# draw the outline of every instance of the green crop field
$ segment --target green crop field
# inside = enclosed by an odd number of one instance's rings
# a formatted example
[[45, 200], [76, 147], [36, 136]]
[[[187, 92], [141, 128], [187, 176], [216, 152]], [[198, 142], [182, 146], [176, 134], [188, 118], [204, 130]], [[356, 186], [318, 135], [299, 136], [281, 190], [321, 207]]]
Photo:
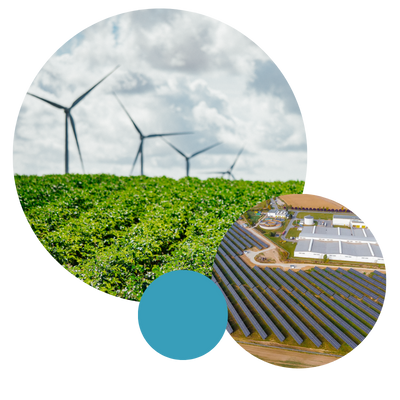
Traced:
[[234, 221], [247, 210], [270, 197], [294, 193], [302, 193], [304, 185], [303, 181], [269, 182], [231, 181], [220, 178], [201, 180], [197, 178], [185, 178], [178, 180], [164, 177], [152, 178], [143, 176], [121, 177], [110, 175], [68, 175], [27, 176], [15, 175], [15, 182], [21, 204], [30, 225], [40, 241], [53, 257], [70, 272], [88, 284], [104, 292], [130, 300], [139, 300], [147, 286], [156, 278], [164, 273], [179, 269], [190, 269], [211, 277], [212, 266], [217, 249], [225, 233]]

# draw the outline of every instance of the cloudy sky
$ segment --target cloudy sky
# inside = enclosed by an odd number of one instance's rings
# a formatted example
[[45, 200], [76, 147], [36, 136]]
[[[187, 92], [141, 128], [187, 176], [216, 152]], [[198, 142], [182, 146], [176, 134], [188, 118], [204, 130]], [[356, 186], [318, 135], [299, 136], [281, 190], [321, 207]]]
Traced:
[[[193, 135], [169, 137], [170, 142], [186, 154], [190, 155], [217, 142], [222, 144], [192, 159], [189, 174], [204, 179], [217, 175], [211, 172], [228, 170], [243, 144], [245, 148], [233, 171], [236, 179], [257, 180], [273, 180], [306, 179], [306, 140], [302, 118], [295, 98], [287, 82], [277, 67], [261, 49], [237, 31], [215, 20], [193, 13], [170, 10], [148, 10], [128, 13], [113, 17], [96, 24], [81, 32], [60, 48], [46, 63], [33, 82], [28, 92], [68, 107], [82, 94], [120, 64], [120, 67], [72, 109], [86, 173], [105, 173], [128, 175], [140, 143], [139, 135], [112, 93], [116, 93], [143, 134], [197, 131]], [[16, 128], [14, 146], [14, 172], [18, 174], [64, 174], [65, 128], [63, 111], [27, 94], [22, 105]], [[178, 179], [186, 174], [185, 159], [158, 137], [144, 140], [144, 174], [151, 176], [168, 176]], [[70, 173], [82, 173], [75, 139], [69, 126]], [[140, 174], [140, 162], [136, 163], [133, 175]]]

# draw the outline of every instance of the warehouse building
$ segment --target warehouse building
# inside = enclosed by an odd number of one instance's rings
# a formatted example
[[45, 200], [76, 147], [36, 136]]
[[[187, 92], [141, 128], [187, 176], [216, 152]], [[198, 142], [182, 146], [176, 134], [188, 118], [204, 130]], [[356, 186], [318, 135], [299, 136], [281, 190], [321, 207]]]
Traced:
[[325, 254], [331, 260], [353, 261], [360, 262], [382, 263], [384, 262], [381, 250], [375, 238], [370, 230], [366, 228], [350, 228], [311, 226], [305, 226], [299, 236], [297, 245], [294, 252], [294, 257], [313, 258], [323, 259]]
[[289, 215], [288, 211], [284, 210], [272, 209], [273, 210], [269, 210], [267, 214], [268, 217], [275, 218], [287, 219]]
[[363, 221], [359, 218], [355, 216], [337, 215], [333, 215], [333, 219], [332, 224], [338, 226], [344, 226], [358, 228], [367, 228], [367, 227]]

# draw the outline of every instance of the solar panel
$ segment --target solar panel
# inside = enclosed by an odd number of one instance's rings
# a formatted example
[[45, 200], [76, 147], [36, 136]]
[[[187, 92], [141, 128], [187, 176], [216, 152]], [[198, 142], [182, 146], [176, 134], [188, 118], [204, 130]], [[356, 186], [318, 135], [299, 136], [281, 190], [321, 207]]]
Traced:
[[[215, 262], [214, 261], [213, 268], [226, 286], [230, 284], [226, 277], [225, 276], [219, 268]], [[217, 254], [216, 259], [219, 259], [220, 264], [222, 262], [220, 258]]]
[[234, 251], [236, 255], [242, 255], [243, 253], [240, 249], [225, 236], [224, 235], [223, 242], [227, 245]]
[[[295, 297], [318, 318], [327, 326], [334, 332], [347, 344], [352, 348], [354, 349], [358, 345], [327, 318], [313, 306], [298, 293], [294, 291], [292, 293], [294, 297]], [[308, 292], [307, 292], [309, 295], [312, 296], [312, 294]]]
[[236, 257], [237, 255], [237, 254], [233, 252], [231, 248], [225, 243], [222, 241], [220, 244], [220, 248], [221, 248], [228, 254], [232, 257]]
[[279, 290], [280, 288], [264, 271], [257, 266], [254, 266], [253, 270], [257, 272], [261, 278], [268, 282], [269, 286], [273, 287], [274, 289]]
[[[227, 265], [235, 271], [250, 287], [253, 287], [254, 285], [253, 283], [242, 271], [235, 263], [232, 259], [226, 257], [226, 253], [225, 256], [223, 254], [224, 260], [225, 260]], [[241, 282], [239, 286], [242, 284]]]
[[386, 285], [385, 282], [378, 281], [378, 282], [370, 277], [366, 276], [367, 275], [362, 274], [358, 271], [353, 269], [349, 269], [349, 271], [346, 271], [340, 268], [336, 270], [342, 273], [348, 272], [362, 280], [365, 281], [374, 286], [376, 286], [384, 290], [386, 289]]
[[379, 296], [370, 290], [363, 286], [362, 286], [353, 280], [353, 275], [345, 271], [340, 273], [340, 279], [346, 282], [358, 290], [358, 294], [355, 295], [360, 298], [361, 298], [365, 295], [367, 295], [375, 299]]
[[322, 275], [314, 271], [311, 271], [310, 274], [318, 280], [322, 282], [325, 286], [329, 287], [333, 291], [332, 294], [329, 294], [332, 296], [334, 291], [335, 292], [340, 293], [347, 297], [349, 296], [349, 293], [346, 292], [333, 283], [324, 278]]
[[[359, 340], [362, 341], [365, 337], [362, 335], [355, 329], [334, 312], [318, 299], [311, 294], [307, 292], [306, 295], [311, 301], [321, 309], [322, 309], [333, 319], [346, 330]], [[323, 296], [322, 294], [321, 297]]]
[[260, 306], [257, 302], [246, 289], [245, 287], [241, 286], [240, 289], [242, 292], [250, 302], [259, 314], [260, 316], [271, 330], [274, 332], [273, 327], [277, 329], [278, 329], [271, 319], [268, 316]]
[[245, 248], [245, 246], [241, 243], [228, 231], [225, 235], [225, 237], [226, 237], [234, 243], [240, 250], [244, 250]]
[[321, 283], [315, 279], [309, 274], [301, 270], [300, 269], [298, 273], [303, 277], [312, 283], [322, 291], [332, 296], [335, 293], [329, 289]]
[[[327, 272], [320, 269], [318, 269], [318, 273], [319, 273], [330, 280], [338, 284], [333, 287], [331, 284], [332, 289], [337, 293], [341, 293], [344, 297], [348, 297], [351, 295], [345, 291], [341, 288], [345, 288], [345, 289], [359, 297], [362, 297], [363, 295], [362, 293], [358, 292], [354, 289], [340, 280], [335, 277], [336, 272], [332, 270], [330, 270], [330, 274]], [[339, 274], [336, 274], [341, 277], [343, 277]], [[335, 290], [337, 288], [340, 290]]]
[[376, 319], [379, 317], [379, 313], [374, 310], [354, 297], [350, 296], [348, 300], [353, 304], [367, 313], [372, 316]]
[[370, 277], [374, 283], [375, 284], [379, 283], [383, 285], [386, 285], [386, 281], [384, 279], [377, 275], [371, 275]]
[[[265, 306], [274, 316], [282, 325], [295, 340], [301, 340], [300, 344], [302, 341], [302, 338], [297, 335], [297, 334], [280, 313], [272, 304], [257, 288], [252, 288], [253, 292], [255, 293]], [[279, 340], [283, 341], [286, 337], [280, 332], [278, 328], [277, 327], [278, 333], [274, 332], [279, 339]], [[294, 332], [296, 339], [292, 336], [291, 332]], [[267, 287], [267, 291], [270, 290]]]
[[382, 297], [385, 297], [385, 292], [377, 287], [357, 276], [348, 272], [344, 271], [342, 274], [348, 278], [366, 287], [372, 291], [378, 294]]
[[241, 235], [235, 230], [231, 227], [228, 231], [232, 236], [245, 246], [245, 248], [249, 248], [248, 249], [253, 247], [251, 243], [250, 243]]
[[216, 259], [224, 270], [230, 277], [237, 286], [239, 286], [242, 284], [228, 266], [221, 258], [217, 253]]
[[383, 299], [378, 297], [376, 300], [379, 304], [383, 305], [384, 300]]
[[245, 238], [252, 246], [250, 247], [255, 247], [259, 249], [260, 250], [263, 248], [259, 243], [254, 240], [251, 236], [246, 233], [248, 232], [244, 232], [236, 226], [234, 224], [231, 228], [236, 232], [241, 235], [241, 237]]
[[[267, 324], [275, 334], [278, 339], [282, 342], [286, 339], [285, 337], [275, 324], [272, 321], [268, 316], [268, 315], [264, 313], [266, 318], [265, 317], [265, 321]], [[267, 309], [274, 315], [275, 315], [274, 311], [276, 311], [274, 307], [264, 296], [255, 286], [252, 290], [258, 297]]]
[[360, 329], [367, 334], [371, 331], [371, 329], [361, 322], [351, 314], [345, 310], [345, 309], [334, 302], [325, 295], [321, 293], [321, 299], [322, 299], [333, 308], [338, 312], [344, 316]]
[[335, 340], [312, 316], [307, 313], [288, 295], [287, 295], [281, 288], [279, 292], [280, 292], [296, 311], [298, 311], [302, 317], [308, 321], [314, 328], [318, 332], [336, 349], [340, 349], [340, 343]]
[[380, 276], [385, 279], [386, 279], [386, 275], [382, 273], [379, 271], [375, 270], [374, 273], [375, 274], [379, 275]]
[[361, 299], [363, 300], [362, 301], [373, 307], [380, 312], [382, 308], [382, 306], [373, 301], [366, 297], [365, 297]]
[[237, 302], [240, 307], [243, 311], [261, 337], [264, 339], [268, 336], [250, 311], [245, 304], [238, 294], [232, 286], [228, 286], [228, 289]]
[[284, 271], [278, 268], [277, 267], [276, 271], [280, 276], [288, 282], [294, 287], [298, 289], [304, 293], [307, 291], [295, 281]]
[[346, 307], [360, 318], [372, 326], [375, 324], [375, 321], [364, 313], [351, 304], [350, 302], [344, 299], [340, 296], [336, 294], [335, 293], [334, 298], [334, 299], [339, 302], [344, 306]]
[[249, 236], [256, 242], [260, 245], [261, 245], [261, 248], [265, 248], [270, 247], [258, 237], [251, 232], [242, 227], [236, 221], [233, 225]]
[[[246, 337], [250, 335], [250, 332], [239, 315], [227, 296], [224, 292], [223, 290], [216, 280], [215, 281], [215, 282], [223, 294], [227, 304], [228, 310], [230, 311], [231, 315], [236, 322], [239, 326], [243, 333]], [[228, 289], [229, 289], [230, 285], [227, 285]]]
[[251, 268], [246, 265], [240, 258], [236, 258], [234, 261], [240, 264], [240, 265], [249, 276], [256, 282], [257, 282], [258, 286], [264, 289], [265, 288], [267, 287], [261, 280], [251, 269]]
[[227, 326], [226, 329], [230, 335], [233, 331], [233, 329], [229, 323], [230, 322], [227, 322]]
[[293, 288], [291, 287], [284, 281], [271, 269], [267, 267], [266, 267], [263, 271], [267, 274], [282, 286], [284, 286], [289, 292], [293, 291]]
[[314, 294], [319, 295], [321, 292], [309, 283], [304, 279], [297, 273], [296, 273], [291, 270], [286, 271], [291, 275], [293, 279], [294, 279], [300, 283], [314, 293]]

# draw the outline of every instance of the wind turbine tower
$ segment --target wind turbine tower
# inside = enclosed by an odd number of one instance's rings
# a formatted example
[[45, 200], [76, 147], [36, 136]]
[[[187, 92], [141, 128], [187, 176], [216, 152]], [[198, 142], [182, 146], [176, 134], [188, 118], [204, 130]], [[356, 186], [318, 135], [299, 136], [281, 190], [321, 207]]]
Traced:
[[174, 133], [152, 134], [144, 135], [142, 132], [133, 120], [128, 112], [116, 94], [114, 92], [114, 95], [121, 106], [127, 115], [134, 126], [140, 137], [140, 143], [138, 151], [136, 154], [130, 173], [130, 175], [131, 175], [133, 171], [139, 155], [141, 156], [141, 175], [143, 175], [143, 165], [144, 163], [143, 148], [145, 140], [148, 139], [157, 137], [172, 136], [179, 135], [192, 134], [196, 132], [186, 132]]
[[186, 163], [186, 169], [187, 177], [189, 176], [190, 164], [190, 159], [213, 148], [222, 143], [220, 142], [216, 143], [206, 148], [194, 153], [190, 156], [185, 155], [183, 152], [178, 149], [173, 145], [165, 139], [162, 139], [180, 154], [184, 157], [185, 157]]
[[77, 146], [82, 167], [83, 172], [85, 173], [83, 162], [75, 126], [75, 123], [71, 113], [71, 110], [82, 100], [97, 86], [116, 70], [120, 66], [117, 66], [108, 74], [102, 79], [74, 101], [70, 107], [66, 107], [61, 105], [28, 92], [29, 95], [37, 98], [57, 108], [64, 110], [65, 116], [65, 173], [68, 174], [69, 172], [69, 163], [68, 128], [68, 118], [71, 124]]

